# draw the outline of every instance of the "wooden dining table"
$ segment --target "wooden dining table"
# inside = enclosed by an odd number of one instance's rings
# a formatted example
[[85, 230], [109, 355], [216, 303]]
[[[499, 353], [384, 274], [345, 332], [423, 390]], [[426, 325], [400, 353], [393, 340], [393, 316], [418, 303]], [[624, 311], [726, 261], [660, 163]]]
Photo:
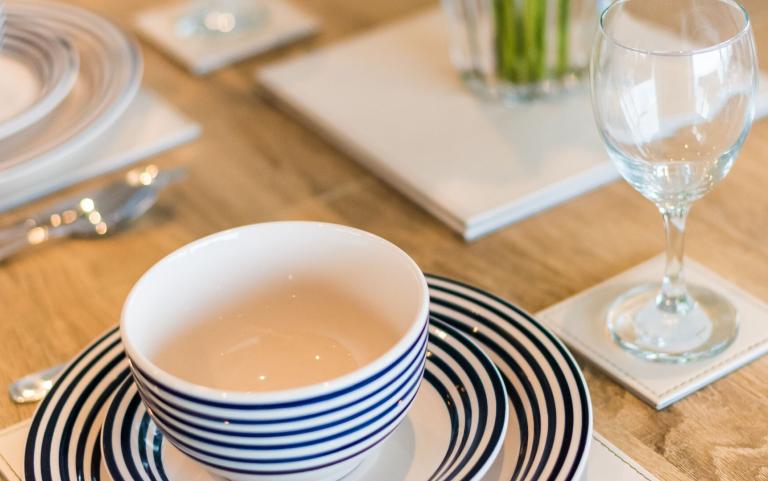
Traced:
[[[339, 223], [361, 228], [393, 241], [411, 255], [426, 272], [450, 276], [496, 293], [534, 313], [650, 258], [663, 250], [662, 223], [654, 207], [621, 180], [469, 243], [359, 165], [353, 158], [278, 106], [254, 81], [254, 70], [278, 59], [297, 56], [432, 6], [434, 2], [421, 0], [294, 0], [322, 21], [322, 31], [315, 37], [201, 77], [192, 76], [148, 43], [141, 42], [145, 60], [144, 85], [160, 93], [204, 128], [199, 140], [151, 159], [160, 166], [187, 165], [188, 178], [164, 192], [157, 206], [123, 233], [99, 240], [67, 240], [35, 249], [0, 265], [0, 384], [5, 385], [22, 375], [68, 360], [94, 338], [118, 322], [122, 303], [135, 281], [154, 263], [181, 245], [211, 233], [239, 225], [279, 220], [306, 219]], [[613, 381], [587, 360], [578, 358], [591, 391], [595, 429], [662, 480], [768, 480], [768, 358], [759, 359], [662, 411], [656, 411]], [[768, 301], [768, 121], [757, 121], [734, 168], [724, 182], [692, 209], [688, 230], [687, 254], [757, 297]], [[152, 0], [75, 0], [76, 4], [92, 9], [130, 30], [133, 13], [157, 3]], [[752, 17], [763, 63], [768, 66], [768, 1], [750, 0], [745, 4]], [[32, 416], [35, 405], [15, 406], [7, 396], [0, 396], [0, 428]], [[0, 217], [4, 222], [45, 205], [39, 202]]]

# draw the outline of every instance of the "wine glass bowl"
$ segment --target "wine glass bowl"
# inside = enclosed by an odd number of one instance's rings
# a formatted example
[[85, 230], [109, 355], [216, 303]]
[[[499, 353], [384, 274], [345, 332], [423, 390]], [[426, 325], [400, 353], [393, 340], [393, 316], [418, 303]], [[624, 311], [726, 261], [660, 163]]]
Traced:
[[609, 155], [626, 181], [658, 207], [664, 219], [667, 238], [667, 264], [662, 284], [642, 286], [623, 295], [609, 308], [607, 318], [609, 330], [622, 347], [647, 359], [682, 362], [715, 354], [729, 345], [735, 337], [738, 327], [735, 308], [724, 298], [710, 289], [686, 286], [683, 270], [683, 248], [685, 220], [692, 203], [713, 189], [730, 171], [751, 127], [757, 83], [757, 62], [751, 26], [747, 12], [734, 0], [618, 0], [603, 12], [594, 46], [591, 67], [591, 92], [596, 122]]

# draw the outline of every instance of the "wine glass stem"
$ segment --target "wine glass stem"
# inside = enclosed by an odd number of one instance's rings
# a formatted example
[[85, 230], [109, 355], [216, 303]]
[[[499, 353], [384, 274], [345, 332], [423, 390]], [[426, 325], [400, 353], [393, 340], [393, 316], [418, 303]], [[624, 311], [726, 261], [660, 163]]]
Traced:
[[661, 290], [656, 300], [657, 307], [663, 311], [675, 314], [681, 314], [689, 311], [693, 306], [693, 302], [687, 291], [684, 273], [684, 240], [686, 220], [690, 207], [688, 204], [659, 208], [664, 222], [666, 242], [666, 265]]

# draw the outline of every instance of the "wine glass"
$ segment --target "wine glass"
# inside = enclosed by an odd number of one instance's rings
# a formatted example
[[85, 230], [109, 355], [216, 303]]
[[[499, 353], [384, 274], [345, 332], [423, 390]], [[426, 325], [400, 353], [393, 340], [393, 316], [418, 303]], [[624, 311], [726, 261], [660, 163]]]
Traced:
[[663, 218], [667, 242], [665, 271], [662, 283], [639, 286], [623, 294], [608, 308], [607, 325], [614, 339], [625, 349], [649, 360], [683, 362], [714, 355], [727, 347], [738, 333], [737, 310], [725, 297], [707, 288], [686, 284], [683, 267], [684, 228], [691, 204], [706, 194], [727, 175], [750, 129], [754, 113], [758, 69], [752, 30], [747, 12], [734, 0], [618, 0], [603, 12], [593, 50], [591, 65], [591, 94], [596, 121], [608, 153], [622, 175], [637, 191], [656, 204]]

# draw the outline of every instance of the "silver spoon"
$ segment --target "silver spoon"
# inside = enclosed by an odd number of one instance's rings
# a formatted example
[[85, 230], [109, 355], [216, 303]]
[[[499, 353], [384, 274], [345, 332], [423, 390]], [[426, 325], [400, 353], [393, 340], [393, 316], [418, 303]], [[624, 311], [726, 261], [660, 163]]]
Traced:
[[13, 402], [20, 404], [30, 403], [39, 401], [49, 392], [58, 376], [64, 368], [64, 363], [47, 369], [30, 374], [13, 382], [9, 386], [9, 394]]
[[[60, 203], [52, 209], [7, 228], [0, 230], [0, 259], [7, 257], [30, 245], [36, 245], [51, 239], [68, 236], [81, 237], [102, 237], [113, 233], [130, 221], [142, 215], [155, 203], [159, 191], [171, 182], [180, 178], [185, 172], [181, 169], [159, 171], [154, 165], [145, 168], [129, 171], [125, 179], [88, 193], [75, 196]], [[48, 392], [65, 365], [61, 364], [30, 374], [11, 383], [9, 387], [9, 395], [14, 402], [19, 404], [36, 402], [42, 399]]]
[[52, 209], [9, 227], [0, 230], [0, 260], [3, 260], [26, 248], [39, 245], [54, 239], [69, 237], [97, 238], [113, 234], [129, 222], [139, 217], [155, 204], [160, 190], [167, 185], [183, 176], [183, 169], [160, 171], [154, 165], [129, 171], [125, 178], [94, 191], [75, 196], [62, 202]]

